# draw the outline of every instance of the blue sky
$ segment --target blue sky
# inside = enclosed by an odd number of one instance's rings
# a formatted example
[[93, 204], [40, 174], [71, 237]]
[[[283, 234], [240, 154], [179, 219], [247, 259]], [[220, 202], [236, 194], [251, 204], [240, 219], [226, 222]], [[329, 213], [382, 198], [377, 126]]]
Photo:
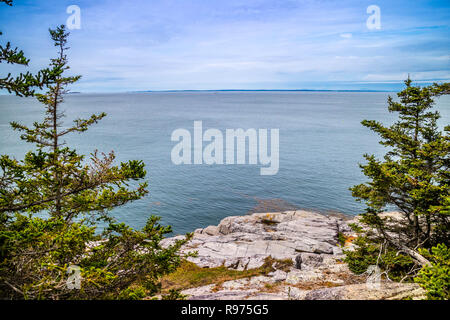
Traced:
[[[0, 29], [5, 34], [0, 37], [1, 44], [8, 40], [22, 49], [31, 60], [30, 69], [36, 70], [46, 65], [55, 52], [48, 35], [48, 28], [65, 23], [69, 16], [65, 9], [70, 5], [78, 5], [81, 10], [81, 30], [71, 30], [69, 58], [72, 73], [84, 75], [82, 79], [72, 87], [72, 91], [93, 92], [111, 92], [145, 90], [258, 89], [354, 89], [395, 90], [401, 87], [401, 82], [409, 74], [420, 83], [450, 80], [450, 1], [386, 1], [240, 0], [136, 0], [130, 1], [114, 0], [15, 0], [13, 8], [0, 3]], [[369, 15], [366, 10], [369, 5], [378, 5], [381, 10], [381, 30], [369, 30], [366, 25]], [[10, 71], [19, 71], [23, 69], [0, 64], [0, 75]]]

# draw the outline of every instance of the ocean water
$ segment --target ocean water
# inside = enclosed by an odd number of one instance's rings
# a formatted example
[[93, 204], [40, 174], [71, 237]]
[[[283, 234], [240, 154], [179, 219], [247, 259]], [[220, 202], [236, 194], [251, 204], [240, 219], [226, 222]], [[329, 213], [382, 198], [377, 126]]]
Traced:
[[[118, 162], [130, 159], [140, 159], [146, 163], [150, 194], [144, 198], [112, 211], [112, 215], [136, 228], [142, 227], [151, 214], [161, 216], [163, 224], [171, 224], [176, 235], [217, 223], [226, 216], [299, 208], [323, 211], [335, 211], [351, 215], [362, 213], [364, 206], [353, 199], [348, 188], [365, 180], [357, 164], [363, 162], [363, 153], [383, 154], [384, 148], [378, 144], [378, 136], [360, 124], [363, 119], [373, 119], [389, 124], [395, 119], [387, 110], [387, 97], [396, 93], [365, 92], [164, 92], [101, 94], [78, 94], [68, 95], [63, 106], [67, 115], [64, 121], [69, 122], [78, 117], [89, 117], [91, 113], [107, 112], [108, 116], [85, 133], [68, 136], [66, 141], [83, 154], [88, 154], [97, 149], [105, 153], [114, 150]], [[184, 128], [192, 131], [195, 120], [202, 120], [204, 129], [213, 128], [221, 130], [259, 128], [280, 129], [280, 167], [277, 175], [260, 176], [260, 165], [174, 165], [171, 160], [171, 150], [176, 143], [170, 140], [173, 129]], [[0, 154], [10, 154], [20, 159], [33, 146], [19, 140], [19, 134], [10, 128], [9, 122], [14, 120], [28, 125], [43, 118], [43, 108], [33, 99], [0, 95]], [[435, 108], [441, 112], [440, 126], [450, 123], [450, 97], [440, 97]]]

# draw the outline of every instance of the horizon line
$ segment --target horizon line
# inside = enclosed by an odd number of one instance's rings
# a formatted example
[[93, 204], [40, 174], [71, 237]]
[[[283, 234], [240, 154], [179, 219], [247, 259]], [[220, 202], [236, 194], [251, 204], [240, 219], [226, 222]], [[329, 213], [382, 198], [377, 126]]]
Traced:
[[[170, 89], [166, 90], [140, 90], [118, 91], [94, 91], [90, 92], [76, 91], [71, 91], [66, 94], [107, 94], [130, 93], [148, 93], [181, 92], [369, 92], [367, 93], [374, 92], [398, 92], [398, 90], [381, 90], [359, 89]], [[9, 95], [7, 94], [0, 94], [1, 95]]]

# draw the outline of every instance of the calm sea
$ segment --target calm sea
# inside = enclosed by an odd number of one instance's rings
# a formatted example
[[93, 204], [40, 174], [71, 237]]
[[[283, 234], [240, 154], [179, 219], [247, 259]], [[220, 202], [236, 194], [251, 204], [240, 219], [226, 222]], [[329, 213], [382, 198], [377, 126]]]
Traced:
[[[97, 149], [104, 152], [115, 151], [118, 162], [130, 159], [141, 159], [146, 163], [150, 194], [143, 199], [112, 211], [112, 215], [134, 227], [142, 227], [150, 214], [162, 216], [162, 223], [172, 225], [175, 233], [183, 233], [218, 222], [226, 216], [298, 208], [332, 211], [353, 215], [362, 212], [363, 206], [354, 201], [348, 188], [365, 180], [358, 167], [364, 153], [383, 154], [383, 147], [378, 143], [378, 137], [359, 123], [364, 119], [372, 119], [390, 123], [395, 119], [387, 110], [386, 99], [390, 93], [334, 92], [150, 92], [146, 93], [97, 94], [75, 94], [67, 96], [64, 106], [67, 116], [64, 120], [68, 122], [77, 117], [89, 117], [91, 113], [107, 112], [108, 116], [85, 133], [70, 136], [66, 140], [84, 154], [88, 154]], [[280, 129], [280, 169], [276, 176], [260, 176], [260, 165], [173, 165], [170, 157], [172, 148], [176, 143], [170, 139], [173, 130], [184, 127], [192, 132], [194, 120], [202, 120], [204, 129], [211, 128], [224, 129], [275, 128]], [[28, 124], [43, 118], [43, 108], [33, 100], [11, 96], [0, 96], [0, 154], [13, 154], [20, 159], [32, 146], [18, 140], [19, 134], [12, 131], [8, 123], [13, 120]], [[441, 97], [436, 106], [442, 115], [440, 126], [450, 123], [450, 97]]]

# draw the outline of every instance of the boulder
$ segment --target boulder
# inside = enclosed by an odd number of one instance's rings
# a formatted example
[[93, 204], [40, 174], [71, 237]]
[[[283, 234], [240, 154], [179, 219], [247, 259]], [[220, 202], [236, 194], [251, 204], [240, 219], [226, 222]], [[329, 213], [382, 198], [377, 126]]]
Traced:
[[295, 265], [296, 269], [316, 268], [324, 264], [324, 259], [322, 255], [318, 254], [310, 253], [299, 253], [295, 258]]
[[219, 235], [219, 228], [216, 226], [211, 226], [213, 225], [209, 226], [204, 229], [203, 229], [202, 233], [208, 235], [212, 236], [216, 236]]

